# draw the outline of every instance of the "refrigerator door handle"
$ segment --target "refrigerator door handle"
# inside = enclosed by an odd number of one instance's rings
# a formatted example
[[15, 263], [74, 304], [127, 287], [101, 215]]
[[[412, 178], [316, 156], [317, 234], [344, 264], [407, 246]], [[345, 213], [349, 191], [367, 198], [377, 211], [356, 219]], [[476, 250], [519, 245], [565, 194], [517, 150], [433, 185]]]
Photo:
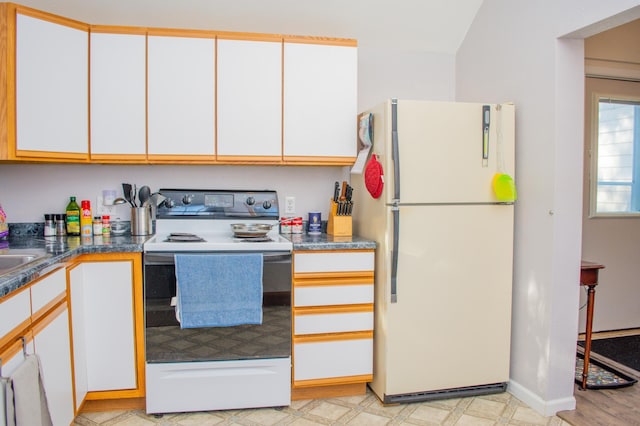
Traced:
[[397, 303], [397, 282], [398, 262], [399, 240], [399, 207], [396, 200], [392, 208], [393, 220], [393, 238], [392, 251], [391, 274], [391, 298], [390, 303]]
[[393, 200], [400, 200], [400, 187], [399, 164], [399, 145], [398, 141], [397, 118], [397, 99], [391, 99], [391, 111], [392, 119], [391, 117], [392, 143], [393, 174], [394, 176], [394, 193]]

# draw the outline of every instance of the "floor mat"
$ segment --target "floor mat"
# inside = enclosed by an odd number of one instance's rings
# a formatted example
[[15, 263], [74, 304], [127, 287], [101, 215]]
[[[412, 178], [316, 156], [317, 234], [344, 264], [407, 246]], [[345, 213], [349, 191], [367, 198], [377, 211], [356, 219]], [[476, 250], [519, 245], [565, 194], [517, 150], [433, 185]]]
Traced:
[[[626, 336], [602, 339], [596, 339], [592, 340], [591, 349], [591, 353], [596, 353], [628, 367], [634, 370], [640, 371], [640, 335], [635, 335], [631, 336]], [[584, 342], [581, 341], [577, 343], [584, 348]]]
[[[637, 380], [618, 371], [611, 367], [591, 358], [590, 357], [589, 366], [589, 370], [587, 380], [587, 389], [619, 388], [633, 385]], [[576, 383], [580, 385], [582, 384], [582, 376], [584, 359], [582, 354], [578, 353], [576, 358], [575, 379]]]

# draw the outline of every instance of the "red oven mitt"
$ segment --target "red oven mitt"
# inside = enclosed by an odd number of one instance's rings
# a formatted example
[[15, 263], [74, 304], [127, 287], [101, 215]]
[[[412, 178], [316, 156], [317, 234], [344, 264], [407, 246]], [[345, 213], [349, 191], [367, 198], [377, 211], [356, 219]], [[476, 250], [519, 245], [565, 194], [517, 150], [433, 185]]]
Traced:
[[365, 168], [364, 178], [365, 180], [365, 185], [368, 191], [372, 197], [377, 199], [381, 196], [384, 184], [383, 173], [383, 169], [381, 163], [377, 159], [377, 154], [372, 154], [371, 158], [368, 162]]

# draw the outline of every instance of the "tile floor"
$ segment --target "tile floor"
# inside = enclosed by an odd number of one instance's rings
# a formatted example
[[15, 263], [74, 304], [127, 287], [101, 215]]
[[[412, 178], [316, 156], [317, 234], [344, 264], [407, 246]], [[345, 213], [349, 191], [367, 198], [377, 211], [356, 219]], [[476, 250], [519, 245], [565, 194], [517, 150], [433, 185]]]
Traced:
[[543, 417], [508, 393], [484, 396], [388, 406], [383, 406], [375, 395], [368, 390], [365, 395], [324, 399], [293, 401], [290, 407], [203, 412], [197, 413], [166, 414], [161, 417], [146, 414], [142, 411], [121, 411], [81, 414], [73, 424], [89, 426], [97, 425], [146, 426], [244, 425], [249, 426], [276, 425], [294, 425], [298, 426], [321, 425], [348, 425], [359, 426], [394, 425], [454, 425], [458, 426], [511, 425], [532, 425], [565, 426], [570, 425], [558, 417]]

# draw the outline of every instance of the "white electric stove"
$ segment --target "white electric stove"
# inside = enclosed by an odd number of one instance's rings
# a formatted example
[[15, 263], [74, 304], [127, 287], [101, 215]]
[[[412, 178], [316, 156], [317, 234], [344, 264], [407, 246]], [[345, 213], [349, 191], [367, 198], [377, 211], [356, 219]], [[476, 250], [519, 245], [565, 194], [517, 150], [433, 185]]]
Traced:
[[[291, 369], [291, 272], [292, 243], [279, 235], [279, 210], [277, 193], [273, 191], [252, 191], [160, 189], [160, 193], [166, 198], [157, 209], [155, 234], [144, 245], [145, 356], [146, 360], [146, 412], [161, 413], [283, 406], [290, 405]], [[176, 295], [175, 255], [230, 255], [259, 252], [263, 258], [262, 287], [262, 323], [223, 327], [181, 328], [172, 302]], [[272, 227], [265, 235], [236, 238], [231, 224], [267, 224]]]

